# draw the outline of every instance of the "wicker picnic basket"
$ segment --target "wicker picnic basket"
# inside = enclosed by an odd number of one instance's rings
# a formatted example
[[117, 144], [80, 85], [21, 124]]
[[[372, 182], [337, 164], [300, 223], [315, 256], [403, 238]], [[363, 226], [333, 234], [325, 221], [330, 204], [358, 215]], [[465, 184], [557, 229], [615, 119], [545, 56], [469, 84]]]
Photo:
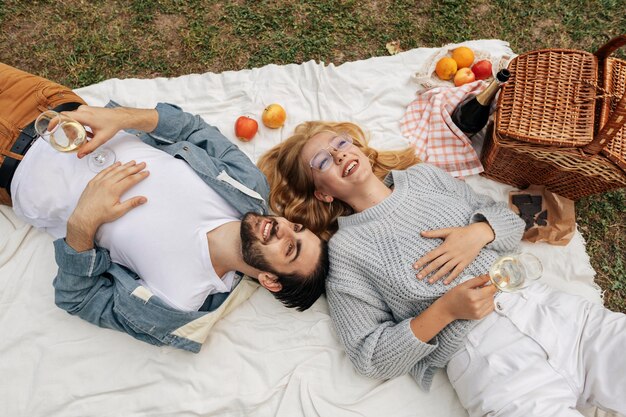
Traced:
[[500, 93], [492, 130], [487, 134], [482, 159], [486, 176], [522, 188], [532, 184], [545, 185], [550, 191], [574, 200], [626, 186], [626, 61], [609, 56], [618, 48], [626, 44], [626, 35], [622, 35], [610, 41], [593, 54], [584, 51], [557, 49], [536, 50], [519, 56], [512, 60], [509, 66], [512, 76]]

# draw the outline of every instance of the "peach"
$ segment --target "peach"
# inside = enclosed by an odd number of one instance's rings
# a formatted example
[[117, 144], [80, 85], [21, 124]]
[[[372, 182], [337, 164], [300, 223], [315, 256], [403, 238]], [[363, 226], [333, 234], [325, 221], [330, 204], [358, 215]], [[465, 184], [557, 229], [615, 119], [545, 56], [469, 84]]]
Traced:
[[457, 87], [465, 84], [468, 83], [475, 81], [476, 78], [474, 74], [470, 68], [462, 68], [457, 71], [457, 72], [454, 77], [454, 83]]

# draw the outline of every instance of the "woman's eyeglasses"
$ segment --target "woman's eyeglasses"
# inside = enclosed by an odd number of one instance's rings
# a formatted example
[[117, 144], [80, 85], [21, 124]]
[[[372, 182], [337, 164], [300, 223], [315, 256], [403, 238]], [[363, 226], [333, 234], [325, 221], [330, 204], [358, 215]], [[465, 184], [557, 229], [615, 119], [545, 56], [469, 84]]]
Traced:
[[332, 155], [329, 151], [332, 147], [335, 151], [340, 151], [348, 149], [353, 143], [353, 138], [345, 133], [341, 133], [331, 139], [328, 147], [322, 149], [317, 152], [310, 161], [310, 167], [321, 172], [328, 170], [332, 166], [334, 159]]

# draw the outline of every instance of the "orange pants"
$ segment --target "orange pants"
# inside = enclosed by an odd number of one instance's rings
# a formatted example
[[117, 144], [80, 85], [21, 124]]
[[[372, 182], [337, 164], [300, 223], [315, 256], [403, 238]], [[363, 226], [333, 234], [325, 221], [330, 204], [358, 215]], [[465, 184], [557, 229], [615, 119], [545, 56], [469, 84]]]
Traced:
[[[16, 141], [22, 128], [33, 122], [40, 113], [64, 103], [73, 102], [83, 103], [85, 102], [68, 88], [43, 78], [25, 72], [4, 64], [0, 63], [0, 167], [7, 156], [20, 161], [24, 156], [11, 152], [11, 148]], [[0, 204], [12, 205], [7, 190], [0, 188]]]

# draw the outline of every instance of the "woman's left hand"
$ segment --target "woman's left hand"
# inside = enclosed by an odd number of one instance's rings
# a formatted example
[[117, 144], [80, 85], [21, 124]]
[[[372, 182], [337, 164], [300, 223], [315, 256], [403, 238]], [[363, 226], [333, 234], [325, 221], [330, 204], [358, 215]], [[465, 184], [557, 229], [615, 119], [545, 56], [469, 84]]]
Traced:
[[422, 236], [429, 238], [439, 238], [445, 240], [442, 244], [419, 259], [413, 265], [414, 269], [421, 269], [416, 276], [420, 280], [426, 278], [431, 272], [437, 271], [427, 281], [432, 284], [447, 274], [449, 274], [444, 281], [446, 285], [453, 281], [477, 256], [482, 248], [496, 238], [492, 229], [487, 222], [477, 222], [466, 226], [440, 229], [421, 232]]

